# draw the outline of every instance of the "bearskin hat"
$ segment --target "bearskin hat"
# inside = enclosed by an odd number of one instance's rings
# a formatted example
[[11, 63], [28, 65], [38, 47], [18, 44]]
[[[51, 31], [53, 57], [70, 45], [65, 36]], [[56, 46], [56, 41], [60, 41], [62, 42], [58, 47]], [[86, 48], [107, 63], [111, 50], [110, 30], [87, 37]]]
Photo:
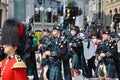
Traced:
[[25, 35], [26, 37], [25, 32], [25, 28], [23, 24], [18, 20], [13, 18], [9, 19], [8, 19], [4, 22], [2, 30], [1, 44], [4, 45], [8, 44], [6, 45], [17, 46], [18, 48], [17, 47], [18, 53], [22, 51], [25, 51], [23, 50], [25, 45], [26, 40], [24, 39], [26, 39]]

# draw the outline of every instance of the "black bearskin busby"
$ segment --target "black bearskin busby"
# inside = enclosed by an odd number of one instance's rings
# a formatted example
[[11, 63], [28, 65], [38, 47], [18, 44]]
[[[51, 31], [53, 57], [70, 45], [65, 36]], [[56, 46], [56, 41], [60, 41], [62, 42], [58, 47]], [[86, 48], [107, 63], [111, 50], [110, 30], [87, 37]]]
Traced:
[[4, 22], [2, 30], [1, 44], [4, 45], [8, 45], [15, 46], [19, 47], [17, 48], [17, 52], [16, 53], [20, 55], [20, 54], [24, 53], [24, 48], [26, 40], [25, 29], [24, 25], [17, 19], [11, 18], [9, 19], [8, 19]]

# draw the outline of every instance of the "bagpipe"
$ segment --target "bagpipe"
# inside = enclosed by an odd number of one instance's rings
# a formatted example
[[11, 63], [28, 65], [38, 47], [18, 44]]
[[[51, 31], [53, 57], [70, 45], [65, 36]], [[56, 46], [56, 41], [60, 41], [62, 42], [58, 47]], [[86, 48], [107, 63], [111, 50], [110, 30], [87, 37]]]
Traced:
[[71, 36], [69, 43], [72, 43], [71, 47], [69, 44], [68, 49], [69, 53], [72, 53], [69, 55], [73, 56], [71, 55], [76, 54], [80, 51], [76, 51], [81, 49], [78, 49], [83, 46], [82, 41], [82, 40], [79, 35], [77, 35], [73, 37]]
[[45, 41], [43, 45], [42, 43], [42, 46], [39, 50], [42, 55], [46, 50], [50, 50], [47, 48], [50, 46], [51, 42], [50, 43], [51, 39], [51, 36], [47, 36], [42, 38], [43, 40], [44, 41]]
[[[115, 62], [116, 66], [115, 66], [117, 70], [118, 76], [120, 76], [119, 73], [120, 75], [120, 55], [119, 51], [120, 45], [120, 40], [117, 38], [111, 38], [111, 39], [105, 42], [101, 42], [101, 46], [99, 46], [103, 49], [99, 51], [99, 53], [103, 53], [110, 52], [110, 53], [112, 56], [105, 58], [107, 60], [105, 61], [110, 60], [107, 62], [113, 61]], [[107, 76], [107, 73], [105, 64], [106, 62], [102, 61], [105, 59], [103, 58], [100, 62], [100, 64], [98, 70], [98, 74], [100, 78], [104, 78], [104, 80]]]
[[[90, 39], [86, 39], [85, 36], [82, 35], [81, 37], [81, 33], [80, 33], [77, 35], [76, 36], [71, 42], [73, 42], [73, 47], [75, 47], [75, 46], [79, 48], [79, 49], [82, 48], [83, 49], [83, 53], [86, 60], [87, 60], [93, 57], [95, 53], [96, 49], [95, 51], [95, 46], [92, 40]], [[71, 50], [75, 53], [75, 52], [72, 48], [71, 46], [70, 49]]]
[[[57, 37], [57, 41], [55, 41], [55, 39], [53, 38], [50, 40], [50, 43], [48, 43], [48, 45], [46, 45], [46, 48], [49, 48], [50, 51], [51, 53], [49, 57], [50, 59], [52, 59], [52, 61], [51, 60], [49, 65], [49, 69], [52, 65], [58, 64], [61, 61], [60, 59], [61, 59], [62, 56], [64, 56], [65, 52], [66, 52], [66, 44], [67, 44], [67, 39], [65, 38], [65, 36], [59, 36], [59, 37]], [[41, 72], [41, 77], [40, 80], [49, 80], [49, 76], [48, 76], [49, 70], [48, 67], [44, 67], [43, 71]], [[54, 49], [57, 49], [55, 51], [51, 51], [53, 47]], [[50, 48], [49, 47], [50, 47]]]
[[67, 47], [67, 41], [68, 41], [66, 37], [64, 36], [59, 36], [56, 42], [54, 39], [50, 42], [53, 43], [51, 45], [53, 49], [53, 45], [54, 46], [56, 50], [54, 51], [56, 52], [52, 51], [51, 56], [54, 57], [59, 57], [64, 54], [65, 54]]
[[87, 39], [83, 40], [82, 44], [83, 42], [83, 46], [84, 56], [86, 60], [87, 60], [91, 59], [94, 55], [96, 50], [95, 51], [95, 46], [92, 40], [88, 39]]

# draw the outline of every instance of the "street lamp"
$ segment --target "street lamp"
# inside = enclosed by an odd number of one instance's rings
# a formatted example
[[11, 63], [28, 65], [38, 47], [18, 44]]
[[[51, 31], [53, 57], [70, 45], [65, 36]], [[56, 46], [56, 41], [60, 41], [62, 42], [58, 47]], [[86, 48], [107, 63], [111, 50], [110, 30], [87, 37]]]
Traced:
[[44, 11], [44, 7], [41, 7], [39, 8], [42, 13]]
[[38, 7], [36, 7], [35, 10], [38, 15], [39, 11], [41, 12], [41, 17], [42, 23], [42, 27], [44, 27], [45, 23], [45, 19], [44, 21], [45, 17], [45, 12], [51, 12], [52, 10], [52, 8], [50, 7], [46, 8], [46, 9], [42, 6]]
[[35, 11], [38, 13], [39, 12], [39, 8], [37, 7], [36, 6]]
[[51, 6], [50, 8], [49, 6], [47, 9], [47, 12], [51, 12], [52, 10]]
[[39, 9], [42, 13], [44, 11], [51, 12], [52, 10], [53, 9], [51, 7], [46, 8], [48, 9], [43, 9], [45, 8], [41, 6], [40, 8], [36, 7], [35, 10], [37, 12], [39, 12]]

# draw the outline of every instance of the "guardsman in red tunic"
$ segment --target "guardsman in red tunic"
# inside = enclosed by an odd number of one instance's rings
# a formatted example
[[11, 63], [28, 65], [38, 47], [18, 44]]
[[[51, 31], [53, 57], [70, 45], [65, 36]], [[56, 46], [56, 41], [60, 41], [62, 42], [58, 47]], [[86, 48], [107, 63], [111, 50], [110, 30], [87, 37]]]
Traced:
[[25, 29], [22, 23], [19, 21], [15, 19], [7, 19], [4, 23], [2, 30], [2, 34], [1, 43], [2, 44], [4, 49], [4, 53], [7, 54], [7, 57], [0, 62], [0, 75], [1, 73], [0, 78], [1, 78], [0, 80], [28, 80], [26, 73], [26, 66], [25, 64], [21, 59], [19, 55], [23, 55], [22, 54], [24, 50], [24, 46], [23, 45], [25, 41], [26, 40], [22, 37], [25, 37]]

